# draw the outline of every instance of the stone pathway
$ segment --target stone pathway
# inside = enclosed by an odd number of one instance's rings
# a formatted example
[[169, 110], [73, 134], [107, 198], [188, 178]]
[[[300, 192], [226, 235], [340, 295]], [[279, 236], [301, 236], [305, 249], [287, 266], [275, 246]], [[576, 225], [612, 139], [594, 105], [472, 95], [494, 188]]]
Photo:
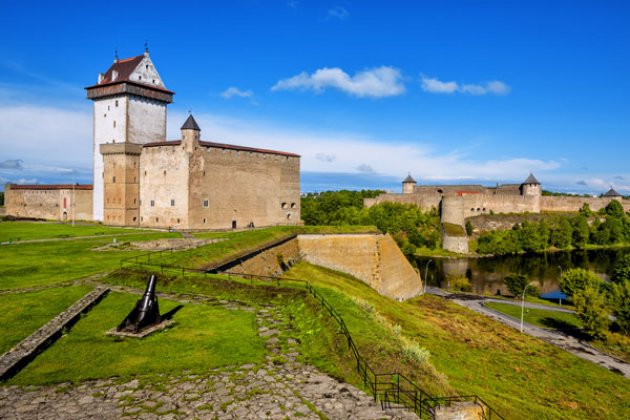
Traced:
[[[414, 414], [398, 409], [382, 410], [380, 404], [354, 386], [337, 381], [314, 368], [298, 362], [298, 341], [280, 333], [284, 328], [279, 310], [271, 305], [255, 312], [259, 335], [264, 338], [269, 352], [264, 363], [259, 365], [250, 364], [238, 367], [211, 370], [202, 375], [183, 373], [177, 376], [160, 375], [121, 381], [115, 378], [85, 382], [79, 385], [63, 384], [39, 387], [31, 386], [26, 387], [10, 386], [0, 387], [0, 419], [77, 419], [81, 418], [116, 419], [126, 416], [142, 419], [181, 419], [185, 418], [220, 419], [409, 419], [417, 418]], [[255, 310], [230, 302], [221, 302], [227, 308], [237, 310]]]

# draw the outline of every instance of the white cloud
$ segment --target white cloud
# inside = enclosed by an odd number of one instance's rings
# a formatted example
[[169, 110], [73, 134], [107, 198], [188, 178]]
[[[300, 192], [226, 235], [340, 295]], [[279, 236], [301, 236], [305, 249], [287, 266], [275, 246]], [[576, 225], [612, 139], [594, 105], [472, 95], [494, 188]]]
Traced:
[[251, 90], [247, 90], [243, 91], [236, 87], [229, 87], [229, 88], [222, 92], [221, 96], [226, 99], [229, 99], [236, 96], [236, 97], [245, 98], [250, 98], [253, 96], [253, 92]]
[[310, 74], [303, 72], [293, 77], [279, 81], [272, 87], [271, 91], [288, 90], [312, 90], [316, 92], [320, 92], [327, 88], [334, 88], [357, 97], [383, 97], [400, 95], [405, 92], [405, 87], [402, 81], [401, 71], [387, 65], [359, 72], [351, 76], [339, 68], [321, 68]]
[[[510, 180], [514, 177], [525, 179], [531, 170], [543, 181], [542, 173], [548, 173], [561, 167], [561, 163], [557, 161], [517, 157], [499, 160], [495, 160], [471, 157], [469, 153], [454, 152], [443, 154], [436, 151], [433, 146], [427, 143], [393, 142], [389, 139], [375, 139], [359, 134], [352, 134], [311, 129], [295, 129], [253, 120], [234, 119], [212, 114], [194, 114], [202, 130], [202, 137], [225, 143], [293, 152], [301, 155], [301, 170], [310, 172], [333, 173], [357, 173], [394, 176], [404, 178], [410, 170], [413, 176], [424, 181], [437, 180], [486, 180], [490, 182], [506, 179]], [[169, 113], [170, 138], [180, 138], [176, 129], [187, 116], [183, 113]]]
[[430, 78], [423, 75], [421, 78], [421, 85], [423, 90], [430, 93], [450, 94], [457, 93], [461, 93], [473, 95], [484, 95], [488, 94], [501, 95], [505, 95], [509, 93], [510, 87], [502, 81], [491, 81], [484, 84], [461, 84], [461, 85], [454, 81], [445, 82], [435, 78]]
[[328, 18], [331, 19], [345, 20], [349, 15], [349, 12], [344, 7], [340, 6], [335, 7], [328, 10]]
[[458, 86], [456, 82], [444, 82], [434, 78], [427, 78], [423, 76], [422, 79], [422, 86], [423, 90], [433, 93], [453, 93], [458, 90]]

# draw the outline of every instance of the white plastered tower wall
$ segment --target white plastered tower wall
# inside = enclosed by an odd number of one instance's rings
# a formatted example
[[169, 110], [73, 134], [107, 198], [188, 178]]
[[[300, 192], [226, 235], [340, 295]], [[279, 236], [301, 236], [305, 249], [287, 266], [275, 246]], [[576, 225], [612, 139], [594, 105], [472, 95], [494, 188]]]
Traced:
[[120, 60], [116, 60], [107, 72], [99, 75], [97, 84], [88, 88], [88, 98], [94, 100], [93, 131], [93, 220], [104, 221], [104, 207], [105, 203], [103, 174], [104, 168], [103, 157], [100, 152], [100, 145], [110, 143], [125, 143], [142, 144], [165, 141], [166, 137], [166, 105], [172, 101], [173, 92], [166, 90], [164, 84], [150, 58], [147, 51], [141, 56]]

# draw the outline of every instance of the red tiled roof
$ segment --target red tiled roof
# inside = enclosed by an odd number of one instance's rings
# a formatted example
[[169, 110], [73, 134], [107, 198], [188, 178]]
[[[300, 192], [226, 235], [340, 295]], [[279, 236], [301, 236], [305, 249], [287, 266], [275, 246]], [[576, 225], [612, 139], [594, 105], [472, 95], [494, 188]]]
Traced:
[[[142, 86], [171, 93], [173, 92], [165, 88], [155, 85], [142, 83], [130, 80], [129, 78], [133, 72], [144, 58], [143, 54], [138, 56], [132, 57], [116, 61], [106, 72], [102, 80], [96, 84], [88, 87], [86, 89], [111, 85], [125, 82], [132, 83]], [[118, 74], [115, 81], [113, 79], [113, 73], [115, 70]]]
[[[200, 141], [199, 144], [205, 147], [209, 147], [232, 150], [243, 151], [266, 154], [272, 154], [291, 157], [300, 157], [300, 155], [287, 152], [277, 151], [273, 150], [256, 148], [211, 142], [204, 141]], [[175, 140], [173, 141], [157, 142], [144, 144], [143, 147], [177, 146], [181, 144], [181, 140]]]
[[92, 190], [94, 185], [80, 184], [33, 184], [29, 185], [25, 184], [9, 184], [10, 188], [13, 190], [61, 190], [65, 189], [72, 190], [72, 189], [79, 190]]

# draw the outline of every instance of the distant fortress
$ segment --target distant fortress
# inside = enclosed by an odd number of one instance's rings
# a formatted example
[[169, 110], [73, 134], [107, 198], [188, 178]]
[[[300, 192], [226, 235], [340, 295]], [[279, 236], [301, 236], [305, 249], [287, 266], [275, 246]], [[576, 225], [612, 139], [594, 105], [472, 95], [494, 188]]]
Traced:
[[[370, 207], [381, 202], [393, 202], [413, 204], [424, 210], [435, 208], [441, 209], [443, 241], [442, 245], [444, 249], [460, 253], [468, 253], [468, 242], [464, 228], [466, 218], [483, 214], [498, 213], [517, 213], [566, 212], [577, 212], [586, 202], [594, 212], [605, 207], [612, 200], [620, 200], [626, 212], [630, 210], [630, 200], [626, 200], [612, 188], [600, 197], [550, 196], [543, 196], [540, 183], [532, 173], [520, 184], [504, 184], [493, 187], [487, 187], [480, 185], [417, 185], [416, 181], [409, 175], [402, 181], [402, 194], [386, 193], [364, 201], [365, 206]], [[454, 225], [456, 229], [444, 229], [449, 225]]]

